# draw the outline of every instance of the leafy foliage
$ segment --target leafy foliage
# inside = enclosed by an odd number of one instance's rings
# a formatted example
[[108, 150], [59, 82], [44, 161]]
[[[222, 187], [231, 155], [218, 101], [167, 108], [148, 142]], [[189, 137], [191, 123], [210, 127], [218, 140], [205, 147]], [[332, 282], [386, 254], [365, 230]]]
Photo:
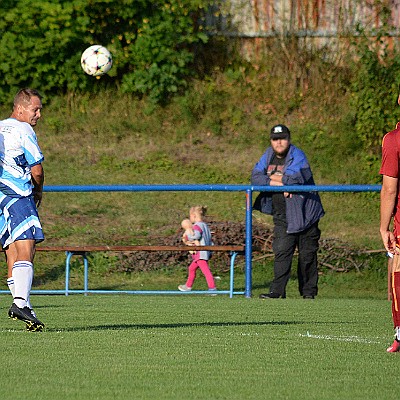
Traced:
[[[185, 86], [186, 79], [191, 75], [194, 56], [195, 44], [207, 42], [207, 36], [202, 32], [201, 19], [202, 14], [207, 5], [206, 0], [192, 0], [184, 2], [180, 0], [159, 1], [139, 0], [61, 0], [56, 2], [51, 0], [36, 2], [32, 0], [10, 0], [2, 2], [0, 8], [2, 15], [0, 22], [0, 49], [2, 56], [0, 67], [0, 75], [3, 84], [0, 89], [0, 94], [3, 101], [10, 99], [17, 89], [24, 86], [39, 88], [43, 93], [60, 94], [70, 91], [97, 91], [107, 86], [122, 87], [125, 92], [148, 95], [156, 101], [161, 101]], [[85, 75], [80, 68], [80, 56], [85, 49], [94, 44], [102, 44], [112, 52], [114, 65], [110, 73], [97, 79]]]
[[128, 66], [128, 71], [123, 78], [122, 90], [129, 92], [150, 93], [151, 97], [157, 100], [164, 98], [166, 93], [175, 94], [181, 87], [185, 87], [187, 77], [191, 76], [193, 71], [190, 67], [194, 59], [194, 54], [191, 48], [192, 44], [199, 41], [206, 42], [208, 37], [204, 34], [195, 32], [193, 20], [188, 8], [173, 0], [169, 3], [159, 5], [161, 12], [154, 13], [151, 18], [145, 18], [133, 45], [128, 48], [129, 59], [133, 61], [133, 66]]
[[353, 101], [356, 111], [356, 129], [364, 144], [364, 148], [369, 149], [375, 149], [380, 145], [382, 137], [385, 133], [394, 128], [396, 117], [398, 85], [400, 82], [400, 54], [397, 53], [391, 56], [385, 50], [382, 56], [372, 49], [364, 48], [364, 52], [361, 56], [359, 72], [355, 77], [352, 85], [353, 97]]
[[[355, 129], [365, 154], [365, 164], [370, 166], [371, 170], [377, 170], [380, 162], [380, 148], [383, 136], [394, 128], [400, 116], [397, 100], [400, 84], [400, 53], [398, 48], [390, 46], [388, 40], [390, 26], [385, 22], [377, 33], [373, 40], [367, 35], [363, 29], [359, 29], [361, 40], [356, 47], [358, 58], [354, 65], [354, 71], [351, 88], [352, 96], [351, 103], [355, 111]], [[386, 14], [390, 15], [390, 10], [383, 8], [381, 17], [386, 21]]]

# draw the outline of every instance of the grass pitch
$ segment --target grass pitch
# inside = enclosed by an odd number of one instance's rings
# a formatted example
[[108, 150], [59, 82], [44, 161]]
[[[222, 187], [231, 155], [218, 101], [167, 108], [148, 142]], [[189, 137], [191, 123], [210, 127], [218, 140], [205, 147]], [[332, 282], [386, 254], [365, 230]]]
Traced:
[[0, 344], [2, 351], [0, 398], [17, 399], [112, 399], [116, 398], [133, 399], [266, 399], [391, 399], [398, 396], [394, 378], [400, 354], [386, 354], [386, 348], [393, 340], [390, 313], [390, 303], [386, 300], [329, 299], [319, 298], [315, 300], [291, 299], [265, 300], [237, 297], [230, 299], [225, 296], [140, 296], [116, 295], [33, 296], [33, 301], [39, 318], [46, 322], [46, 331], [41, 333], [25, 333], [23, 323], [6, 319], [11, 296], [0, 296], [1, 314]]

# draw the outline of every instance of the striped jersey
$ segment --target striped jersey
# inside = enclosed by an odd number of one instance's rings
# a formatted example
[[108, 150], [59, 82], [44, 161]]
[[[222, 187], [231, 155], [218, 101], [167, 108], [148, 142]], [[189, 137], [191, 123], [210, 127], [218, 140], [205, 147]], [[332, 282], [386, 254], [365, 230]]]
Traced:
[[31, 179], [31, 167], [41, 163], [44, 159], [43, 155], [38, 144], [36, 135], [29, 123], [17, 121], [11, 117], [0, 122], [0, 192], [11, 197], [26, 197], [31, 195], [33, 186]]

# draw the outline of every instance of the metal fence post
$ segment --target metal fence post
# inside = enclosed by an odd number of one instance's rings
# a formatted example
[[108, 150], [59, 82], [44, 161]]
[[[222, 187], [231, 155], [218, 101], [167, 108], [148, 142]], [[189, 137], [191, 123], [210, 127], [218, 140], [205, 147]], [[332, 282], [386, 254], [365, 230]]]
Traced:
[[247, 188], [246, 193], [246, 226], [245, 249], [245, 297], [249, 298], [251, 297], [252, 281], [252, 190]]

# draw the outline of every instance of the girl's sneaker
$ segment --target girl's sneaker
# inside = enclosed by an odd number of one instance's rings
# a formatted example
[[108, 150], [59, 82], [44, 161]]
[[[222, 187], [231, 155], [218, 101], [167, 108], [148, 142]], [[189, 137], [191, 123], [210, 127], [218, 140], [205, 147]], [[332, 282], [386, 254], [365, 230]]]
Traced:
[[186, 284], [182, 285], [179, 285], [178, 288], [179, 290], [184, 292], [191, 291], [192, 288], [187, 286], [186, 285]]

